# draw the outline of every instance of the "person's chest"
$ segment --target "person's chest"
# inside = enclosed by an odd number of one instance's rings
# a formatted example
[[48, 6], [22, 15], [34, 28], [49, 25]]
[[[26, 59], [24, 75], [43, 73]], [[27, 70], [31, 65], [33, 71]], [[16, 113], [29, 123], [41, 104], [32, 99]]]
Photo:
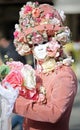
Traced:
[[50, 72], [52, 73], [46, 74], [41, 73], [37, 74], [37, 87], [39, 88], [41, 86], [45, 88], [46, 92], [46, 96], [48, 100], [50, 100], [51, 94], [54, 88], [54, 85], [56, 73], [54, 72]]

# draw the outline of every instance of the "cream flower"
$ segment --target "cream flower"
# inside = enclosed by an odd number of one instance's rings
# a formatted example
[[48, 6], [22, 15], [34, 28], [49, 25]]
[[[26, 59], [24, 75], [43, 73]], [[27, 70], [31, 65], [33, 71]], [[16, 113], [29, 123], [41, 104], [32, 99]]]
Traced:
[[26, 65], [22, 68], [21, 72], [23, 76], [24, 81], [24, 85], [27, 89], [31, 90], [35, 88], [36, 86], [36, 79], [35, 72], [32, 68], [31, 66], [27, 65]]
[[32, 50], [31, 49], [28, 45], [29, 44], [23, 44], [25, 45], [20, 44], [22, 45], [19, 44], [19, 46], [17, 46], [16, 50], [17, 50], [19, 54], [23, 56]]
[[56, 63], [54, 59], [51, 59], [47, 61], [42, 64], [43, 72], [46, 73], [51, 71], [54, 70]]

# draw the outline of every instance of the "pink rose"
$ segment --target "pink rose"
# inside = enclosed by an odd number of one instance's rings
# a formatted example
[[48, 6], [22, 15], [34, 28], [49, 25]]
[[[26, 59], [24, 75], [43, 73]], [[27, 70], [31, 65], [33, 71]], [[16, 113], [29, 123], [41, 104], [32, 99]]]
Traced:
[[49, 57], [55, 57], [55, 58], [59, 57], [60, 53], [55, 51], [53, 52], [54, 51], [49, 51], [48, 54]]
[[16, 31], [14, 33], [14, 38], [17, 38], [19, 33], [20, 32]]
[[24, 34], [23, 32], [19, 32], [18, 37], [18, 42], [24, 43], [25, 42], [24, 39], [25, 41]]
[[54, 14], [52, 13], [47, 13], [45, 17], [47, 18], [45, 19], [49, 19], [54, 17]]
[[27, 26], [25, 25], [29, 24], [29, 19], [27, 18], [23, 20], [23, 26]]
[[40, 18], [36, 18], [36, 22], [40, 23], [41, 21], [41, 19]]
[[37, 101], [38, 99], [38, 93], [36, 89], [30, 90], [29, 90], [25, 88], [27, 87], [23, 86], [20, 91], [20, 95], [27, 99], [31, 99]]
[[6, 76], [2, 82], [2, 84], [4, 84], [8, 82], [13, 88], [16, 88], [17, 87], [21, 89], [21, 87], [23, 83], [23, 79], [21, 74], [20, 71], [14, 71], [16, 70], [12, 71]]
[[36, 1], [35, 3], [38, 7], [39, 6], [39, 2]]
[[57, 41], [50, 41], [52, 42], [48, 42], [48, 49], [52, 51], [58, 50], [60, 47], [60, 46]]
[[36, 44], [43, 43], [43, 37], [40, 35], [38, 34], [34, 36], [33, 35], [32, 40], [33, 44]]
[[59, 56], [59, 52], [60, 46], [57, 41], [53, 40], [54, 41], [51, 41], [46, 44], [48, 44], [47, 53], [48, 51], [48, 56], [53, 57], [58, 57]]
[[23, 67], [24, 66], [23, 63], [15, 61], [11, 61], [13, 62], [7, 62], [7, 64], [10, 68], [12, 70], [21, 70]]
[[26, 5], [24, 10], [24, 14], [25, 14], [32, 11], [32, 7], [31, 7], [28, 5]]
[[37, 8], [35, 8], [32, 12], [32, 17], [35, 18], [39, 17], [40, 15], [40, 10]]

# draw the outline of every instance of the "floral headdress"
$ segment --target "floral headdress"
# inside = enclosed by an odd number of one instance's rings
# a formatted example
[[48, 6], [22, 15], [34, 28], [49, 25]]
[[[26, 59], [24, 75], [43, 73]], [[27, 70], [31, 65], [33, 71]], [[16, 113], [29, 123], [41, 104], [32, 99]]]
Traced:
[[[40, 44], [44, 42], [49, 42], [50, 44], [51, 49], [53, 44], [53, 50], [50, 50], [50, 48], [48, 48], [49, 52], [54, 50], [55, 47], [57, 47], [58, 52], [56, 55], [58, 56], [59, 55], [57, 54], [62, 52], [58, 50], [61, 50], [62, 46], [68, 42], [69, 40], [70, 35], [70, 31], [68, 27], [63, 25], [65, 18], [64, 12], [62, 11], [57, 11], [53, 6], [46, 4], [41, 4], [40, 6], [38, 2], [27, 2], [21, 9], [21, 11], [19, 13], [19, 24], [16, 24], [15, 26], [14, 39], [14, 43], [16, 47], [16, 49], [20, 55], [26, 55], [31, 52], [32, 52], [32, 49], [35, 44]], [[54, 43], [57, 43], [55, 46]], [[51, 40], [51, 44], [50, 42]]]

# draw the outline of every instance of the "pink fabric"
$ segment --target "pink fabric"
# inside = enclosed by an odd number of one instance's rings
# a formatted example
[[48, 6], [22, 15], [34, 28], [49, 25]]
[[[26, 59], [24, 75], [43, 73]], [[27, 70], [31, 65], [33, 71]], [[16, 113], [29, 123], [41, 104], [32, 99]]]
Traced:
[[15, 106], [15, 112], [25, 117], [26, 117], [26, 129], [24, 130], [69, 130], [69, 120], [72, 107], [75, 95], [76, 95], [77, 87], [77, 81], [76, 77], [74, 73], [71, 69], [70, 67], [64, 66], [63, 67], [58, 69], [48, 75], [43, 73], [37, 74], [37, 85], [40, 85], [41, 82], [43, 82], [43, 85], [46, 89], [47, 95], [46, 93], [47, 99], [47, 104], [42, 105], [37, 103], [33, 103], [33, 101], [29, 100], [26, 99], [20, 96], [16, 101]]
[[44, 10], [43, 14], [45, 15], [49, 13], [54, 13], [54, 17], [55, 17], [62, 21], [61, 17], [60, 16], [60, 15], [57, 10], [53, 9], [53, 6], [51, 6], [47, 4], [42, 4], [38, 7], [42, 10]]
[[33, 28], [31, 28], [33, 27], [26, 29], [24, 27], [24, 32], [26, 32], [26, 36], [27, 35], [33, 32], [33, 29], [35, 29], [37, 31], [45, 31], [43, 30], [53, 31], [54, 33], [58, 31], [59, 29], [63, 29], [63, 27], [60, 27], [56, 25], [55, 27], [51, 24], [44, 24], [42, 25], [37, 26]]

